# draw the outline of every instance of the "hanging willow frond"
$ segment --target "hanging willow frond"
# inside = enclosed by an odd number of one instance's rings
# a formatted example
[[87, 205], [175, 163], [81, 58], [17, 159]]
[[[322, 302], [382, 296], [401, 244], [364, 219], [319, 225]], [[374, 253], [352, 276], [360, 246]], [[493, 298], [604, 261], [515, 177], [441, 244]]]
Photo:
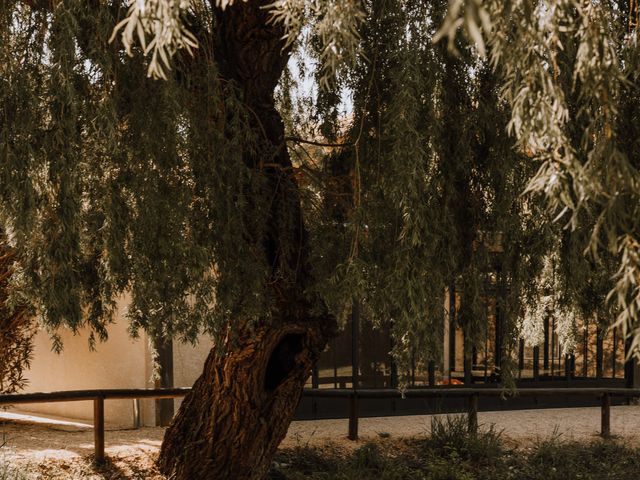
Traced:
[[[511, 106], [510, 130], [523, 151], [540, 163], [540, 170], [528, 185], [528, 192], [542, 194], [548, 199], [548, 208], [574, 230], [588, 226], [592, 233], [584, 249], [596, 262], [604, 252], [618, 257], [618, 274], [608, 296], [615, 303], [618, 316], [613, 325], [633, 337], [634, 352], [639, 356], [640, 323], [636, 306], [640, 274], [634, 250], [640, 236], [637, 207], [640, 199], [640, 173], [638, 169], [638, 151], [633, 141], [637, 119], [635, 112], [638, 99], [637, 68], [638, 47], [635, 27], [637, 8], [632, 1], [629, 11], [615, 3], [572, 0], [548, 0], [534, 4], [525, 0], [512, 2], [483, 2], [493, 28], [483, 34], [490, 47], [492, 63], [503, 78], [502, 96]], [[462, 11], [469, 12], [479, 21], [479, 14], [472, 9], [476, 2], [469, 1], [456, 7], [451, 23], [460, 22]], [[573, 55], [563, 66], [558, 58]]]
[[13, 393], [23, 388], [27, 382], [23, 373], [28, 369], [33, 351], [33, 338], [36, 331], [34, 319], [24, 305], [12, 305], [9, 298], [9, 283], [15, 260], [15, 252], [3, 241], [0, 245], [0, 394]]

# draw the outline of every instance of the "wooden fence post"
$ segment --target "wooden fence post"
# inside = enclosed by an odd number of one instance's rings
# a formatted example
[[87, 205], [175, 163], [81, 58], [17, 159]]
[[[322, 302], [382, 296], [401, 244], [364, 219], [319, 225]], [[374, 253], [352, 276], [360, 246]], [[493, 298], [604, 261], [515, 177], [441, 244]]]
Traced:
[[104, 414], [104, 397], [100, 396], [94, 399], [94, 425], [95, 463], [103, 463], [105, 460], [105, 437]]
[[353, 441], [358, 440], [358, 400], [357, 395], [354, 391], [349, 397], [349, 417], [348, 438]]
[[611, 406], [610, 396], [607, 392], [602, 395], [601, 414], [601, 436], [605, 438], [609, 437], [611, 433], [610, 428], [610, 404]]
[[138, 398], [134, 398], [136, 399], [132, 399], [133, 411], [133, 425], [134, 429], [138, 429], [140, 428], [142, 424], [141, 420], [140, 399]]
[[468, 397], [468, 429], [469, 433], [476, 433], [478, 429], [478, 420], [477, 416], [478, 412], [478, 399], [479, 395], [476, 393], [473, 394]]

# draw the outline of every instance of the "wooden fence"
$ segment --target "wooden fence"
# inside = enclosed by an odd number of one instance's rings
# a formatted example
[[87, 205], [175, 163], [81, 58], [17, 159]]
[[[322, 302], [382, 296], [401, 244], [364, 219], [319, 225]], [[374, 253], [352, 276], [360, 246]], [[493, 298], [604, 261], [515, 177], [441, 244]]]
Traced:
[[[402, 392], [390, 389], [305, 389], [302, 396], [314, 398], [344, 398], [349, 403], [348, 439], [358, 440], [358, 399], [421, 398], [467, 398], [467, 410], [469, 431], [475, 432], [478, 427], [478, 402], [480, 396], [494, 397], [505, 396], [505, 391], [499, 388], [413, 388]], [[0, 405], [8, 405], [78, 401], [93, 401], [95, 461], [99, 463], [105, 460], [105, 433], [104, 400], [149, 398], [156, 399], [184, 397], [191, 388], [170, 388], [168, 389], [110, 389], [0, 395]], [[640, 398], [640, 388], [521, 388], [514, 392], [516, 396], [562, 396], [569, 395], [601, 398], [601, 436], [606, 438], [611, 435], [610, 420], [611, 397]]]

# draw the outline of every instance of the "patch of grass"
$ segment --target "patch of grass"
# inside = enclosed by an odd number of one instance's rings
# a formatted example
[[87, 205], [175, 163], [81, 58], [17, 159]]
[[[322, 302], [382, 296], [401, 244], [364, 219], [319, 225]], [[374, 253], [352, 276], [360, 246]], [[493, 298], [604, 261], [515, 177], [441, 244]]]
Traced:
[[25, 473], [11, 466], [8, 462], [3, 459], [0, 459], [0, 480], [25, 480], [28, 478]]
[[298, 447], [286, 450], [281, 450], [267, 479], [272, 480], [300, 480], [304, 479], [329, 480], [359, 480], [367, 478], [374, 478], [378, 480], [399, 480], [409, 478], [415, 478], [411, 474], [411, 470], [406, 463], [398, 462], [383, 444], [376, 442], [369, 442], [352, 451], [346, 451], [335, 444], [331, 444], [321, 447]]
[[527, 460], [526, 464], [522, 466], [523, 478], [541, 479], [543, 471], [545, 480], [585, 479], [589, 480], [638, 478], [640, 470], [640, 449], [630, 447], [622, 442], [611, 440], [595, 440], [589, 443], [570, 441], [564, 441], [557, 437], [537, 442]]
[[28, 478], [26, 473], [14, 467], [8, 462], [4, 456], [3, 451], [7, 445], [8, 439], [6, 433], [2, 432], [0, 434], [0, 480], [25, 480]]
[[[272, 473], [276, 474], [281, 471], [291, 473], [296, 472], [302, 475], [311, 475], [318, 472], [333, 473], [345, 460], [342, 456], [340, 451], [333, 445], [328, 445], [324, 447], [302, 446], [298, 446], [292, 449], [284, 450], [280, 451], [276, 457], [275, 466]], [[276, 475], [272, 477], [273, 479], [284, 478], [298, 478], [293, 476], [284, 477]]]
[[640, 478], [640, 448], [630, 446], [620, 441], [604, 440], [589, 442], [576, 442], [564, 441], [557, 435], [539, 441], [525, 448], [510, 449], [506, 447], [499, 432], [490, 427], [481, 429], [474, 434], [468, 432], [465, 417], [446, 417], [433, 424], [431, 436], [420, 439], [399, 440], [378, 438], [373, 442], [365, 443], [354, 449], [332, 443], [322, 447], [298, 447], [280, 451], [268, 478], [272, 480], [477, 480], [621, 480]]

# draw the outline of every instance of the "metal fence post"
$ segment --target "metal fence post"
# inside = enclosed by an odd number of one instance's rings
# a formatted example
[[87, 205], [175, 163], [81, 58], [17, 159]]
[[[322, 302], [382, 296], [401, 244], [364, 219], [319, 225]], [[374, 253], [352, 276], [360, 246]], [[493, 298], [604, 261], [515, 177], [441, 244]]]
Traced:
[[349, 397], [349, 419], [348, 436], [349, 440], [358, 440], [358, 399], [355, 390]]
[[435, 374], [435, 361], [432, 360], [428, 362], [428, 384], [431, 388], [432, 387], [436, 385]]
[[473, 394], [468, 397], [468, 431], [471, 433], [476, 433], [478, 429], [478, 417], [477, 419], [478, 411], [478, 399], [479, 395], [476, 393]]
[[610, 428], [610, 404], [611, 406], [610, 396], [607, 392], [602, 395], [601, 414], [601, 436], [605, 438], [609, 437], [611, 433]]
[[105, 437], [104, 414], [104, 397], [100, 396], [94, 399], [94, 425], [95, 461], [97, 463], [103, 463], [105, 460]]

